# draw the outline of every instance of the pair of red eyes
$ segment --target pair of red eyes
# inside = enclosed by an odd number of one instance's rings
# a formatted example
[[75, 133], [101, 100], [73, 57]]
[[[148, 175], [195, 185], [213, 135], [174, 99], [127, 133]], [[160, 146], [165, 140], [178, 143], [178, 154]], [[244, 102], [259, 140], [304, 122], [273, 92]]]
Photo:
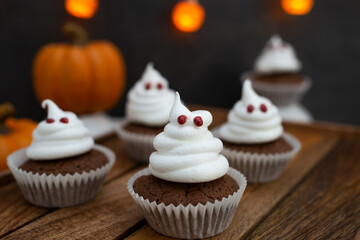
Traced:
[[[145, 85], [145, 89], [148, 90], [152, 87], [151, 83], [146, 83]], [[157, 89], [160, 90], [164, 87], [163, 86], [161, 83], [157, 83], [156, 86]]]
[[[194, 118], [193, 121], [195, 125], [199, 127], [203, 125], [203, 121], [201, 117], [199, 116], [198, 116]], [[185, 124], [185, 123], [187, 119], [188, 118], [184, 115], [180, 115], [177, 120], [179, 121], [177, 122], [181, 125]]]
[[[63, 123], [68, 123], [69, 121], [69, 119], [65, 117], [64, 117], [60, 119], [60, 122]], [[55, 122], [55, 120], [51, 118], [47, 118], [46, 120], [47, 121], [45, 122], [50, 124]]]
[[[254, 110], [254, 106], [251, 104], [250, 103], [247, 107], [247, 111], [250, 113], [252, 113]], [[267, 113], [267, 108], [265, 104], [261, 104], [259, 108], [261, 111], [265, 113], [266, 111]]]

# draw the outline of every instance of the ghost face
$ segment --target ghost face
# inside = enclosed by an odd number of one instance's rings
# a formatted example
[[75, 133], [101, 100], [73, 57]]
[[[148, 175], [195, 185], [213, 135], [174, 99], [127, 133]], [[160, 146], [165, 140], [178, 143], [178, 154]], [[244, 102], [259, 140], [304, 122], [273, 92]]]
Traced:
[[212, 118], [211, 114], [207, 111], [204, 111], [201, 110], [192, 112], [188, 111], [185, 111], [172, 117], [172, 118], [177, 121], [171, 121], [175, 124], [181, 127], [182, 126], [192, 126], [198, 129], [199, 128], [207, 128], [210, 124], [212, 122]]
[[153, 83], [150, 81], [149, 81], [145, 83], [144, 86], [145, 90], [148, 91], [152, 90], [152, 89], [160, 91], [163, 90], [164, 86], [164, 83], [161, 82]]
[[268, 108], [267, 109], [267, 105], [265, 103], [261, 103], [260, 105], [256, 107], [252, 104], [248, 104], [246, 108], [248, 113], [250, 114], [254, 112], [256, 110], [260, 111], [258, 112], [266, 113]]

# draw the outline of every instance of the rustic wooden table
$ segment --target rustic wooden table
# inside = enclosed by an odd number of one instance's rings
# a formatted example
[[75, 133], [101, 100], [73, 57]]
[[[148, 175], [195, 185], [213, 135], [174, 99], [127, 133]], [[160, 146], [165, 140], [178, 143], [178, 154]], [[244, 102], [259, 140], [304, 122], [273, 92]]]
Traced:
[[[285, 171], [280, 178], [273, 182], [265, 184], [256, 184], [248, 185], [230, 226], [226, 231], [212, 238], [217, 239], [360, 239], [360, 128], [356, 127], [323, 123], [315, 123], [310, 125], [284, 124], [286, 130], [296, 136], [302, 143], [302, 150], [288, 165]], [[102, 189], [96, 198], [85, 204], [73, 207], [58, 209], [48, 209], [37, 207], [26, 202], [13, 178], [9, 175], [0, 177], [0, 237], [7, 239], [158, 239], [167, 239], [151, 229], [127, 191], [126, 184], [129, 178], [136, 172], [146, 166], [134, 162], [127, 155], [121, 141], [114, 135], [98, 141], [114, 150], [117, 155], [117, 161], [107, 178]], [[214, 117], [213, 127], [226, 120], [227, 111], [222, 109], [209, 108]]]

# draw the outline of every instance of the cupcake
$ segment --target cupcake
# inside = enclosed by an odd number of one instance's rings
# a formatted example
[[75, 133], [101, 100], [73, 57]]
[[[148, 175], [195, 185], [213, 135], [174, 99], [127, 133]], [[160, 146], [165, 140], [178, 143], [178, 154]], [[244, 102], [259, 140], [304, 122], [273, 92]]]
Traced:
[[210, 237], [222, 232], [230, 225], [232, 218], [246, 186], [246, 178], [238, 171], [230, 167], [226, 158], [218, 152], [222, 151], [223, 144], [218, 138], [214, 138], [208, 127], [212, 121], [212, 115], [207, 111], [197, 111], [191, 112], [181, 104], [180, 98], [177, 92], [176, 99], [170, 113], [170, 122], [166, 126], [163, 132], [157, 135], [154, 140], [154, 146], [157, 151], [153, 152], [150, 157], [149, 167], [135, 174], [128, 182], [128, 190], [142, 211], [150, 226], [161, 234], [172, 237], [189, 239]]
[[129, 90], [126, 106], [126, 113], [125, 120], [121, 122], [117, 130], [118, 135], [123, 141], [130, 156], [140, 162], [147, 162], [150, 155], [154, 150], [152, 143], [155, 136], [162, 131], [163, 127], [168, 123], [169, 113], [174, 101], [175, 94], [173, 90], [169, 89], [168, 82], [158, 71], [154, 69], [153, 64], [149, 62], [140, 80], [138, 80], [133, 88]]
[[275, 104], [279, 106], [286, 105], [300, 101], [305, 92], [310, 88], [311, 82], [309, 78], [299, 73], [301, 69], [302, 65], [297, 56], [292, 46], [288, 43], [284, 41], [277, 35], [273, 35], [266, 45], [259, 57], [256, 60], [254, 66], [254, 71], [250, 73], [245, 73], [243, 76], [243, 80], [250, 79], [256, 92], [268, 98]]
[[44, 100], [41, 106], [47, 110], [47, 119], [39, 123], [33, 134], [33, 139], [31, 145], [27, 148], [19, 150], [8, 156], [7, 163], [21, 190], [25, 198], [31, 203], [38, 206], [51, 208], [60, 207], [67, 207], [83, 203], [93, 198], [97, 193], [101, 187], [104, 179], [115, 162], [115, 154], [109, 149], [100, 145], [95, 145], [88, 131], [74, 113], [70, 112], [63, 112], [55, 103], [50, 100]]
[[245, 80], [243, 85], [242, 94], [242, 99], [236, 103], [229, 113], [227, 122], [219, 128], [214, 130], [215, 134], [223, 141], [224, 147], [222, 153], [229, 160], [230, 166], [242, 172], [250, 183], [268, 182], [277, 178], [283, 171], [286, 165], [291, 159], [300, 149], [300, 142], [293, 136], [288, 133], [284, 132], [278, 110], [268, 99], [257, 95], [253, 89], [249, 80]]

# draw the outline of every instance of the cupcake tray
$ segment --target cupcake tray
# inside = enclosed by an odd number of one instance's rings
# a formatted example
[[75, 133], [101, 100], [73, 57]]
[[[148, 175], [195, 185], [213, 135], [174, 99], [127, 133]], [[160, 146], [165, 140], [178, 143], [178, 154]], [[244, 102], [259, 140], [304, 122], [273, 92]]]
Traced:
[[[360, 213], [360, 127], [315, 122], [309, 125], [289, 123], [285, 125], [285, 129], [299, 139], [302, 143], [302, 149], [294, 159], [289, 163], [284, 172], [277, 180], [266, 184], [249, 184], [246, 189], [232, 222], [228, 229], [211, 239], [355, 239], [360, 239], [359, 219]], [[17, 184], [9, 174], [0, 174], [0, 238], [9, 239], [146, 239], [168, 239], [151, 229], [127, 190], [127, 182], [132, 175], [146, 166], [131, 160], [127, 154], [121, 141], [114, 134], [102, 139], [98, 142], [114, 150], [117, 156], [117, 161], [106, 179], [103, 187], [94, 199], [82, 205], [67, 208], [55, 209], [40, 208], [30, 204], [23, 197]], [[218, 125], [226, 120], [227, 110], [201, 106], [193, 109], [206, 109], [212, 112], [214, 119], [212, 127]]]

